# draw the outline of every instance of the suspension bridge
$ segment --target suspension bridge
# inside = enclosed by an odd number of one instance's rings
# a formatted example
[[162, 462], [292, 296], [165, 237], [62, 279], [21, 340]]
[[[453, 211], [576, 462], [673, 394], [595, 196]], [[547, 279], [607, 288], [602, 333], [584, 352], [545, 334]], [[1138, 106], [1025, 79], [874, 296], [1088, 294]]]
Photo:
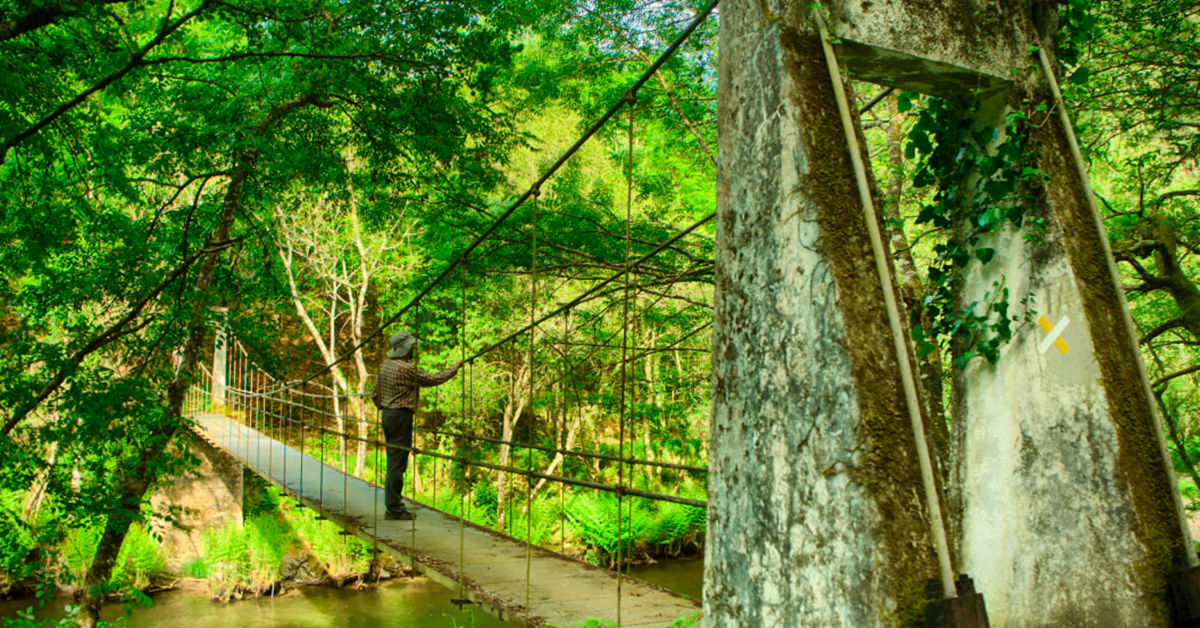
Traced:
[[[242, 344], [219, 329], [212, 368], [190, 390], [185, 405], [195, 432], [306, 507], [370, 545], [373, 552], [387, 552], [451, 590], [457, 604], [471, 603], [518, 626], [574, 626], [594, 619], [631, 627], [666, 626], [699, 613], [699, 602], [621, 573], [634, 546], [632, 499], [674, 504], [703, 511], [708, 503], [694, 496], [659, 493], [637, 482], [638, 469], [667, 470], [706, 482], [707, 466], [634, 456], [630, 365], [655, 353], [691, 349], [680, 345], [711, 327], [711, 314], [700, 308], [700, 324], [655, 347], [630, 346], [631, 323], [670, 296], [671, 286], [659, 286], [649, 299], [636, 288], [637, 273], [656, 257], [677, 252], [716, 217], [709, 213], [656, 245], [634, 244], [629, 230], [633, 206], [636, 94], [716, 8], [716, 1], [699, 13], [624, 95], [419, 294], [339, 359], [303, 379], [286, 381], [260, 369]], [[553, 444], [507, 432], [498, 437], [418, 425], [405, 497], [416, 495], [422, 460], [433, 460], [431, 505], [409, 500], [416, 521], [386, 520], [382, 488], [329, 461], [352, 442], [376, 466], [366, 474], [382, 480], [380, 465], [387, 447], [376, 416], [367, 416], [365, 396], [346, 393], [321, 378], [398, 322], [422, 336], [422, 302], [456, 303], [454, 327], [467, 371], [456, 410], [463, 426], [479, 420], [474, 375], [490, 354], [508, 351], [504, 369], [515, 359], [522, 360], [528, 383], [503, 393], [534, 411], [558, 387], [600, 368], [620, 380], [605, 410], [618, 423], [616, 450], [572, 447], [573, 433], [582, 420], [582, 408], [571, 429], [560, 415]], [[539, 218], [543, 185], [623, 110], [627, 110], [624, 260], [615, 263], [617, 270], [583, 290], [553, 286], [541, 271]], [[529, 243], [528, 321], [512, 331], [483, 337], [469, 319], [468, 262], [484, 242], [497, 236], [502, 225], [526, 205], [529, 213], [511, 238]], [[558, 548], [551, 540], [534, 545], [534, 496], [544, 483], [559, 485], [557, 517], [566, 518], [565, 488], [614, 495], [615, 541], [607, 548], [617, 568], [609, 571], [567, 555], [561, 520]], [[438, 509], [438, 462], [519, 479], [512, 491], [525, 499], [510, 499], [509, 520], [523, 522], [506, 534], [471, 522], [475, 499], [469, 482], [452, 514]], [[570, 361], [569, 371], [547, 376], [538, 356], [575, 345], [570, 336], [586, 330], [592, 342], [576, 343], [588, 351]], [[569, 458], [616, 468], [614, 480], [577, 476], [565, 471]], [[482, 444], [513, 453], [488, 461], [460, 453]], [[533, 467], [534, 453], [554, 458], [549, 466]], [[586, 313], [586, 304], [603, 300], [601, 312]], [[683, 306], [686, 314], [698, 307], [693, 303]], [[573, 384], [577, 403], [581, 391]]]
[[[320, 423], [308, 424], [295, 418], [301, 415], [285, 405], [281, 415], [266, 408], [273, 401], [227, 387], [228, 400], [250, 424], [202, 408], [211, 407], [209, 392], [197, 388], [188, 401], [196, 434], [238, 459], [245, 467], [272, 483], [321, 518], [329, 519], [370, 545], [373, 552], [386, 552], [455, 593], [456, 603], [471, 603], [517, 626], [572, 626], [597, 618], [633, 627], [664, 626], [695, 613], [700, 604], [678, 594], [488, 529], [420, 503], [410, 502], [418, 517], [413, 521], [389, 521], [382, 518], [383, 489], [304, 452], [304, 445], [292, 446], [258, 431], [269, 424], [296, 433], [328, 431]], [[373, 439], [372, 446], [383, 449], [387, 444]]]

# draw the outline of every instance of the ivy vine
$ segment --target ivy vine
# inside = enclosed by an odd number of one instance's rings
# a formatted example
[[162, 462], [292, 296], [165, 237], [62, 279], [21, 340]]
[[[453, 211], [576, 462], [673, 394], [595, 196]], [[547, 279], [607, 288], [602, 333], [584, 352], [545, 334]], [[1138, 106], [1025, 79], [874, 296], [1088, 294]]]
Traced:
[[[923, 204], [915, 223], [943, 230], [949, 236], [933, 248], [934, 258], [928, 269], [929, 291], [919, 312], [929, 324], [928, 336], [919, 321], [913, 321], [912, 333], [921, 357], [956, 340], [962, 344], [954, 365], [961, 370], [973, 357], [982, 357], [994, 364], [1002, 347], [1012, 338], [1016, 322], [1009, 314], [1010, 293], [1002, 274], [982, 300], [960, 306], [959, 291], [971, 263], [992, 264], [997, 250], [980, 243], [986, 235], [1003, 229], [1026, 227], [1026, 239], [1039, 240], [1045, 228], [1039, 217], [1028, 214], [1026, 209], [1032, 206], [1044, 175], [1030, 165], [1026, 114], [1015, 110], [1007, 115], [1003, 134], [995, 127], [980, 127], [975, 121], [976, 107], [937, 98], [925, 98], [905, 147], [907, 159], [919, 159], [913, 187], [934, 189], [929, 201]], [[898, 107], [904, 112], [915, 109], [915, 96], [903, 94]], [[1026, 307], [1023, 320], [1033, 316], [1031, 297], [1020, 299]]]

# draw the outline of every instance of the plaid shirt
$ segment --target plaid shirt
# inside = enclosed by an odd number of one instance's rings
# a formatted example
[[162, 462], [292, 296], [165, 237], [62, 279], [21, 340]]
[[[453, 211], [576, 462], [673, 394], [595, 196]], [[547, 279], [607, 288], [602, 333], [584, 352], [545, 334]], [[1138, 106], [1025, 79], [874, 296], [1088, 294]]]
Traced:
[[398, 359], [385, 359], [380, 368], [373, 395], [375, 405], [382, 409], [408, 408], [417, 409], [420, 399], [419, 388], [439, 385], [447, 381], [457, 373], [458, 369], [452, 368], [433, 374], [424, 371], [406, 360]]

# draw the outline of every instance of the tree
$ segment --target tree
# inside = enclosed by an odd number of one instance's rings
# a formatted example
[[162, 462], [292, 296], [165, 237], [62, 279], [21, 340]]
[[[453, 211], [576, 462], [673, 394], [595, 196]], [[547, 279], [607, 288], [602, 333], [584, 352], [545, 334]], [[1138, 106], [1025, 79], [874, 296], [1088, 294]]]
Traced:
[[[417, 262], [407, 244], [415, 235], [413, 221], [402, 211], [393, 220], [393, 228], [365, 234], [353, 188], [344, 198], [299, 197], [295, 208], [287, 212], [277, 206], [279, 253], [293, 306], [332, 377], [334, 395], [354, 395], [348, 399], [349, 417], [355, 420], [358, 439], [354, 474], [361, 476], [365, 469], [368, 423], [365, 401], [368, 382], [372, 376], [364, 359], [364, 328], [369, 315], [370, 294], [379, 290], [379, 283], [392, 281], [412, 272]], [[348, 431], [340, 411], [340, 399], [334, 396], [336, 432], [347, 435]], [[355, 369], [353, 381], [349, 380], [338, 361], [351, 357]], [[346, 438], [342, 435], [340, 451], [342, 468], [348, 470]], [[344, 313], [345, 323], [338, 324]], [[343, 349], [349, 347], [349, 356]]]
[[[1200, 356], [1200, 174], [1197, 162], [1200, 157], [1200, 96], [1195, 87], [1200, 77], [1192, 52], [1200, 43], [1200, 3], [1190, 0], [1177, 0], [1151, 4], [1121, 1], [1098, 3], [1074, 2], [1062, 12], [1070, 43], [1063, 57], [1073, 74], [1067, 95], [1080, 113], [1083, 139], [1093, 165], [1115, 255], [1125, 272], [1130, 305], [1142, 331], [1141, 341], [1160, 402], [1167, 384], [1190, 373]], [[1187, 431], [1180, 429], [1177, 413], [1160, 403], [1167, 433], [1186, 473], [1197, 475], [1186, 449]], [[1195, 381], [1178, 380], [1186, 389], [1195, 390]]]

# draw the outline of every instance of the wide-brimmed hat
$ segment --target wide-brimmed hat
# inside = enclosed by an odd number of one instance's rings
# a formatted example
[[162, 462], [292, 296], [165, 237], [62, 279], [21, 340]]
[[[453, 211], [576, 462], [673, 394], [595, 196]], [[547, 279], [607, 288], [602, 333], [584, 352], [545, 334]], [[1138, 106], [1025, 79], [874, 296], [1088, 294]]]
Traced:
[[416, 338], [409, 331], [400, 331], [390, 338], [391, 351], [387, 355], [387, 357], [395, 359], [403, 358], [409, 354], [416, 342]]

